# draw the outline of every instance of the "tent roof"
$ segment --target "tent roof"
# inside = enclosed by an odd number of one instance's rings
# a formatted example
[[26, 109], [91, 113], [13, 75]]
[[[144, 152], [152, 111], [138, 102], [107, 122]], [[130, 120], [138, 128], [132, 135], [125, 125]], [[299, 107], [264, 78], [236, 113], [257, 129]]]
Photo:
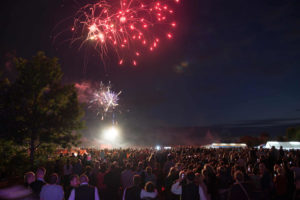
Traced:
[[276, 149], [279, 149], [280, 147], [281, 145], [283, 149], [288, 149], [286, 150], [293, 149], [300, 149], [300, 142], [296, 141], [284, 142], [272, 141], [268, 141], [266, 144], [265, 148], [269, 148], [268, 149], [272, 148], [273, 145]]
[[246, 144], [242, 143], [212, 143], [210, 146], [210, 148], [246, 148], [247, 146]]

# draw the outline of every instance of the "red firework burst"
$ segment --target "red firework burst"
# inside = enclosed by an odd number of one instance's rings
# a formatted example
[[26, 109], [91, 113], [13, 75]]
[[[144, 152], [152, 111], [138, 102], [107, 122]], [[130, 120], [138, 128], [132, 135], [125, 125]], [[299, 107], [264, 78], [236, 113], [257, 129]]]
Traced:
[[136, 67], [138, 58], [136, 58], [149, 51], [153, 51], [159, 46], [160, 40], [164, 38], [171, 39], [173, 36], [172, 32], [176, 25], [173, 16], [174, 12], [171, 7], [171, 3], [179, 3], [179, 0], [152, 0], [120, 0], [119, 6], [113, 6], [104, 0], [93, 4], [88, 4], [78, 10], [74, 22], [74, 26], [70, 29], [74, 32], [73, 41], [81, 40], [81, 47], [89, 41], [92, 41], [94, 47], [99, 53], [103, 61], [111, 49], [117, 54], [118, 62], [121, 65], [127, 62]]

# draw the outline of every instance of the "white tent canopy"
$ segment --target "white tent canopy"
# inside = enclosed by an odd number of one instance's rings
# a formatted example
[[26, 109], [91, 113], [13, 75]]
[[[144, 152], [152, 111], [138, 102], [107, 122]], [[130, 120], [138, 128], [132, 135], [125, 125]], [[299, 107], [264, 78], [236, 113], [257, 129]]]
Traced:
[[246, 144], [242, 143], [213, 143], [210, 145], [206, 146], [206, 148], [246, 148], [247, 146]]
[[272, 141], [268, 141], [266, 144], [265, 148], [270, 149], [271, 149], [273, 145], [276, 149], [280, 149], [280, 147], [281, 145], [283, 149], [287, 150], [296, 149], [294, 150], [299, 149], [300, 149], [300, 142], [296, 141], [284, 142]]

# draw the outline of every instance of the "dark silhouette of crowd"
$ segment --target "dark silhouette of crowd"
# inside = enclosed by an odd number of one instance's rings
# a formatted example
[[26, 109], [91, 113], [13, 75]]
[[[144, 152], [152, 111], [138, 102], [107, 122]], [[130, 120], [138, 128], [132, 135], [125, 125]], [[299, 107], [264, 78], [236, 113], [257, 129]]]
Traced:
[[58, 200], [66, 199], [73, 200], [99, 200], [196, 200], [247, 200], [252, 199], [273, 200], [293, 200], [300, 199], [300, 151], [277, 149], [252, 149], [248, 148], [244, 149], [208, 149], [193, 147], [179, 147], [166, 150], [144, 149], [125, 149], [103, 150], [87, 149], [85, 154], [76, 156], [75, 155], [61, 154], [54, 165], [41, 167], [34, 172], [27, 172], [24, 177], [25, 187], [34, 192], [30, 195], [25, 199]]

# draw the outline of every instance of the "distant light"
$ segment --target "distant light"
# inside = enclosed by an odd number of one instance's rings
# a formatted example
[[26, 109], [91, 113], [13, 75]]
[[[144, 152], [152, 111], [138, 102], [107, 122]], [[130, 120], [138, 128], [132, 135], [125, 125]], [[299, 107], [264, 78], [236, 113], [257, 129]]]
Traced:
[[161, 148], [158, 144], [155, 148], [157, 150], [161, 150]]
[[164, 149], [167, 150], [172, 148], [169, 146], [165, 146]]
[[113, 141], [118, 137], [119, 133], [119, 130], [115, 127], [113, 126], [109, 128], [105, 130], [104, 129], [103, 135], [104, 139], [108, 140], [109, 141]]

